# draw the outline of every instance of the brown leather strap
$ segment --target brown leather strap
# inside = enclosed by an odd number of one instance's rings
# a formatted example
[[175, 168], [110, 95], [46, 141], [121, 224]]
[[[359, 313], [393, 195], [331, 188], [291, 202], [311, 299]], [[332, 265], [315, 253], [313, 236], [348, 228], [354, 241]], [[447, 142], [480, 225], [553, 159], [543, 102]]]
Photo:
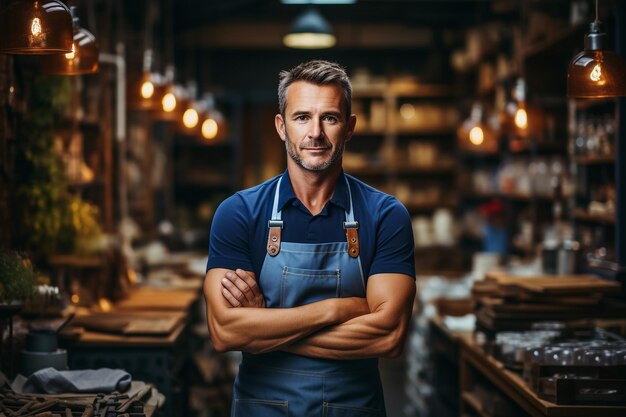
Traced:
[[354, 258], [359, 257], [360, 249], [358, 233], [358, 222], [354, 222], [349, 224], [347, 222], [343, 224], [346, 231], [346, 235], [348, 247], [348, 255]]
[[267, 253], [271, 256], [276, 256], [280, 252], [281, 240], [282, 226], [278, 226], [270, 225], [269, 227], [269, 231], [267, 247]]

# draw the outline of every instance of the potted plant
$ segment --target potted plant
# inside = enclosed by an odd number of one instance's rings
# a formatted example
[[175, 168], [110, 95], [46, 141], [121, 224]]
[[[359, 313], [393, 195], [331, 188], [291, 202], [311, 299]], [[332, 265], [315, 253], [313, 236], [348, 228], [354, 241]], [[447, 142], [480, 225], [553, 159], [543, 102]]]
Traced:
[[28, 259], [21, 257], [17, 252], [9, 251], [0, 251], [0, 309], [9, 310], [19, 309], [22, 301], [30, 297], [34, 294], [36, 281], [36, 276], [31, 263]]

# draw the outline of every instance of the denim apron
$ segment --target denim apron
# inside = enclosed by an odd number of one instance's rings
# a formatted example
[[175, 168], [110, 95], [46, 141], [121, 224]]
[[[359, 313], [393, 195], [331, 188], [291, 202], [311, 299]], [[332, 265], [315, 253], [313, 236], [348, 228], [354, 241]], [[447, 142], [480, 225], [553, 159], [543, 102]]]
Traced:
[[[244, 352], [235, 382], [231, 417], [283, 417], [287, 416], [308, 417], [386, 417], [377, 359], [338, 360], [311, 358], [280, 351], [256, 355]], [[343, 226], [346, 231], [347, 241], [315, 244], [280, 242], [280, 231], [283, 226], [281, 212], [277, 210], [281, 178], [277, 183], [269, 226], [268, 248], [259, 278], [259, 285], [263, 293], [267, 308], [289, 308], [307, 304], [329, 298], [346, 297], [365, 297], [366, 285], [358, 252], [358, 223], [354, 220], [350, 187], [348, 182], [349, 208], [345, 215]]]

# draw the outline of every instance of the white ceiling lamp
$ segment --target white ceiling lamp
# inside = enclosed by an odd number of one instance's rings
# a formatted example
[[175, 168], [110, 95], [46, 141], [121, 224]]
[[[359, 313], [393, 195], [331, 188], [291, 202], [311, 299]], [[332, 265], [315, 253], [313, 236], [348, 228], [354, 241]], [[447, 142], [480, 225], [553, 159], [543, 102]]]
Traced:
[[328, 22], [316, 9], [311, 7], [306, 10], [300, 15], [294, 21], [288, 34], [283, 37], [283, 41], [284, 45], [291, 48], [306, 49], [323, 49], [333, 47], [336, 43], [336, 39]]

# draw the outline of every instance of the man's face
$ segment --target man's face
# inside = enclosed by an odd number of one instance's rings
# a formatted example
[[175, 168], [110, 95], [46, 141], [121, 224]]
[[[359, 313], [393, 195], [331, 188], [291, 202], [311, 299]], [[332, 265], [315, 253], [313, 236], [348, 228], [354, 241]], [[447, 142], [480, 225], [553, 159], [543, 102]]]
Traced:
[[308, 171], [323, 171], [337, 164], [341, 164], [341, 159], [345, 144], [352, 136], [356, 120], [354, 116], [346, 117], [344, 105], [344, 96], [340, 87], [336, 85], [317, 85], [302, 81], [298, 81], [289, 86], [287, 93], [285, 116], [277, 115], [275, 120], [277, 130], [286, 147], [287, 153], [293, 162]]

